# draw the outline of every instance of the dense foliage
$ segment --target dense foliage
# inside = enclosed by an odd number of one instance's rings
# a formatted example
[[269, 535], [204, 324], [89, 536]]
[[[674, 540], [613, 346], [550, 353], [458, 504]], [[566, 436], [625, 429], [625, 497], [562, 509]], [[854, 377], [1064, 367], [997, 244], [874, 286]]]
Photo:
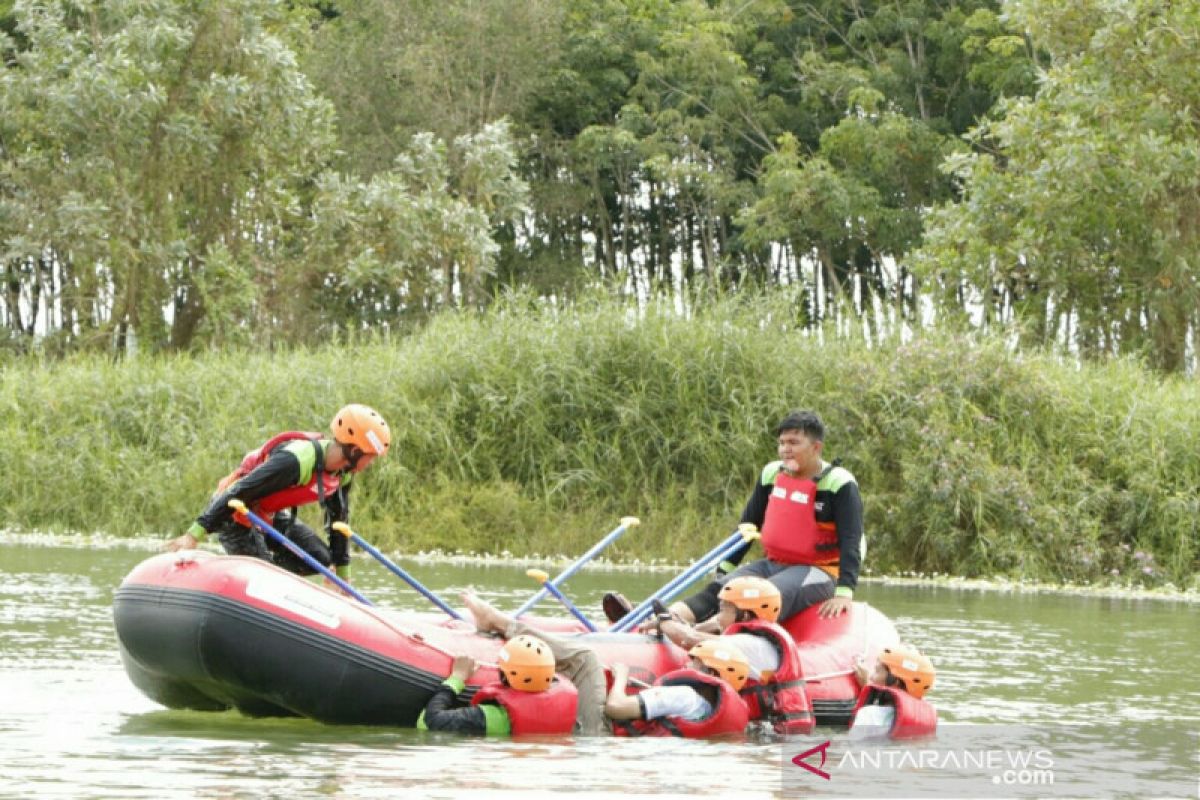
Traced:
[[807, 326], [858, 314], [879, 328], [928, 323], [932, 313], [1020, 325], [1025, 342], [1059, 342], [1086, 356], [1133, 352], [1172, 372], [1193, 363], [1197, 333], [1196, 242], [1200, 27], [1196, 3], [1029, 0], [530, 0], [517, 4], [495, 0], [292, 0], [22, 0], [0, 3], [0, 220], [0, 321], [14, 349], [192, 349], [209, 344], [314, 343], [336, 331], [376, 327], [407, 330], [441, 306], [486, 306], [507, 286], [562, 300], [597, 284], [644, 300], [657, 293], [691, 298], [700, 287], [791, 285]]
[[743, 299], [709, 304], [689, 319], [657, 304], [639, 313], [628, 304], [589, 300], [568, 313], [527, 298], [511, 299], [485, 313], [443, 313], [416, 336], [338, 344], [276, 358], [261, 351], [112, 361], [94, 355], [40, 364], [27, 361], [0, 377], [0, 403], [6, 411], [0, 445], [8, 476], [0, 488], [1, 525], [175, 535], [201, 510], [216, 482], [248, 450], [283, 428], [321, 428], [342, 401], [361, 400], [380, 408], [396, 430], [394, 453], [365, 473], [353, 503], [355, 528], [382, 545], [502, 553], [578, 554], [629, 513], [644, 520], [614, 551], [618, 557], [692, 558], [731, 530], [763, 464], [775, 457], [772, 425], [792, 406], [819, 409], [830, 427], [826, 451], [856, 474], [865, 496], [870, 569], [1066, 580], [1188, 585], [1200, 566], [1200, 389], [1194, 381], [1159, 378], [1125, 359], [1083, 368], [1042, 353], [1013, 354], [997, 339], [929, 333], [884, 349], [802, 328], [790, 297]]

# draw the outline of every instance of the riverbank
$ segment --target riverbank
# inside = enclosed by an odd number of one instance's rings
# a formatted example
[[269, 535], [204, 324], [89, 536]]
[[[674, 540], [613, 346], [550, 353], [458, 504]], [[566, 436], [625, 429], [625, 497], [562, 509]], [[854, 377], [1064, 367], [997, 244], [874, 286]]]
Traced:
[[379, 546], [403, 550], [525, 554], [582, 552], [627, 514], [644, 523], [623, 539], [614, 557], [644, 562], [680, 561], [733, 527], [763, 465], [775, 457], [773, 426], [790, 407], [816, 408], [828, 424], [825, 454], [855, 473], [863, 492], [872, 567], [892, 575], [917, 572], [1082, 585], [1112, 580], [1142, 586], [1195, 586], [1200, 560], [1200, 382], [1159, 376], [1130, 361], [1080, 365], [1044, 352], [1013, 353], [1006, 342], [946, 329], [890, 338], [798, 329], [796, 297], [781, 294], [717, 301], [689, 312], [601, 299], [564, 309], [516, 299], [483, 313], [445, 313], [416, 335], [392, 339], [377, 337], [285, 352], [229, 351], [111, 361], [80, 356], [61, 361], [10, 361], [0, 374], [0, 451], [8, 479], [0, 484], [0, 525], [22, 530], [148, 532], [177, 536], [202, 509], [217, 482], [248, 451], [282, 429], [323, 429], [336, 407], [351, 401], [373, 404], [393, 423], [393, 451], [362, 477], [353, 495], [355, 528]]
[[[1014, 581], [999, 576], [992, 578], [968, 578], [946, 575], [894, 575], [874, 574], [869, 572], [860, 577], [860, 585], [925, 587], [975, 592], [1033, 594], [1049, 594], [1130, 600], [1155, 600], [1200, 605], [1200, 587], [1182, 589], [1173, 585], [1147, 587], [1113, 583], [1092, 585], [1054, 584], [1032, 581]], [[147, 536], [117, 537], [100, 534], [70, 534], [0, 530], [0, 546], [66, 547], [111, 550], [117, 549], [152, 554], [162, 550], [162, 539]], [[560, 555], [548, 556], [515, 556], [507, 553], [499, 555], [437, 551], [385, 552], [389, 557], [410, 564], [501, 567], [508, 568], [542, 568], [551, 571], [565, 567], [574, 562], [577, 556]], [[596, 557], [584, 569], [590, 571], [677, 574], [690, 564], [681, 562], [621, 560]], [[372, 569], [371, 557], [355, 552], [356, 569]], [[222, 553], [219, 547], [209, 544], [201, 546], [213, 553]]]

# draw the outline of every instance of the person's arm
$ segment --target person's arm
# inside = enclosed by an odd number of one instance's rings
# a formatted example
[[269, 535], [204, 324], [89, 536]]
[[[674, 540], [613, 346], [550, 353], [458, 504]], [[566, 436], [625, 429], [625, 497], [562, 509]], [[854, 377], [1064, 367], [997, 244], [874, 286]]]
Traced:
[[494, 704], [458, 705], [457, 698], [465, 688], [465, 681], [475, 670], [475, 661], [467, 656], [458, 656], [454, 659], [451, 673], [438, 688], [428, 702], [417, 723], [417, 729], [480, 735], [506, 735], [511, 733], [511, 723], [504, 708]]
[[863, 533], [863, 506], [858, 484], [852, 479], [838, 489], [834, 496], [834, 519], [838, 535], [839, 553], [839, 574], [837, 585], [840, 595], [851, 597], [856, 586], [861, 565], [861, 545]]
[[629, 676], [629, 666], [622, 663], [613, 664], [613, 682], [608, 694], [605, 705], [605, 714], [614, 721], [622, 721], [644, 719], [644, 708], [639, 695], [630, 695], [626, 693]]
[[853, 673], [856, 681], [860, 689], [869, 682], [869, 671], [865, 661], [862, 655], [856, 655], [853, 664]]
[[850, 480], [837, 490], [833, 497], [834, 520], [838, 536], [839, 552], [838, 577], [834, 597], [822, 603], [818, 612], [819, 616], [826, 618], [836, 616], [848, 610], [852, 604], [861, 563], [861, 544], [863, 532], [863, 512], [861, 496], [856, 481]]
[[300, 474], [300, 464], [295, 455], [281, 447], [276, 449], [265, 462], [215, 496], [206, 509], [183, 535], [168, 544], [168, 550], [191, 549], [200, 541], [230, 519], [234, 511], [228, 507], [229, 500], [237, 498], [249, 505], [260, 498], [297, 484]]
[[700, 626], [694, 627], [679, 621], [670, 619], [659, 622], [658, 626], [664, 636], [678, 646], [687, 651], [704, 640], [719, 638], [719, 633], [710, 633], [699, 630]]

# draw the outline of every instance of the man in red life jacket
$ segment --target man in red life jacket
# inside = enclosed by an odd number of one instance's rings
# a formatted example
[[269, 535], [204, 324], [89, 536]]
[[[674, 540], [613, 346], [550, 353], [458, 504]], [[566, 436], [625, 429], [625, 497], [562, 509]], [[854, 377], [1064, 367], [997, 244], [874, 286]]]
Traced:
[[747, 575], [765, 578], [779, 587], [782, 597], [781, 622], [819, 602], [821, 617], [839, 616], [851, 607], [862, 556], [863, 528], [862, 500], [853, 474], [821, 459], [826, 429], [818, 416], [810, 411], [792, 411], [776, 427], [779, 460], [765, 466], [740, 519], [759, 528], [766, 557], [737, 568], [749, 544], [720, 566], [718, 578], [698, 594], [671, 606], [671, 611], [687, 623], [708, 622], [703, 629], [713, 633], [720, 630], [711, 619], [718, 611], [718, 591], [731, 578]]
[[676, 670], [660, 677], [654, 685], [633, 695], [627, 693], [629, 673], [627, 665], [618, 663], [613, 666], [613, 682], [605, 704], [605, 713], [614, 723], [614, 731], [620, 735], [677, 736], [691, 738], [742, 734], [749, 721], [749, 710], [738, 692], [745, 684], [751, 668], [746, 656], [729, 642], [715, 639], [698, 643], [689, 650], [690, 664], [688, 668]]
[[895, 739], [906, 739], [932, 735], [936, 732], [937, 712], [924, 698], [926, 692], [933, 686], [936, 671], [929, 659], [913, 646], [902, 643], [882, 650], [873, 668], [869, 670], [860, 657], [855, 665], [855, 676], [862, 688], [851, 721], [851, 738], [858, 739], [883, 736]]
[[520, 635], [506, 642], [498, 654], [499, 681], [480, 687], [469, 704], [458, 703], [457, 697], [465, 690], [466, 682], [476, 670], [477, 663], [467, 655], [454, 658], [451, 673], [428, 702], [417, 723], [417, 729], [489, 735], [567, 734], [572, 731], [576, 718], [578, 701], [577, 689], [567, 679], [555, 677], [555, 658], [549, 646], [540, 638], [530, 635]]
[[719, 592], [719, 610], [716, 619], [721, 628], [720, 635], [700, 631], [666, 614], [661, 614], [657, 623], [661, 632], [677, 645], [686, 649], [703, 642], [729, 643], [745, 654], [752, 669], [752, 679], [741, 692], [747, 703], [751, 719], [765, 719], [781, 734], [807, 733], [813, 729], [815, 722], [805, 688], [805, 682], [797, 648], [790, 635], [776, 623], [781, 610], [782, 598], [778, 588], [768, 580], [752, 576], [733, 577]]
[[[349, 510], [348, 491], [354, 475], [366, 469], [377, 457], [386, 453], [392, 437], [387, 423], [376, 411], [366, 406], [351, 403], [340, 410], [331, 422], [332, 440], [318, 433], [290, 432], [279, 434], [257, 449], [247, 454], [239, 466], [221, 481], [209, 505], [185, 533], [166, 544], [169, 551], [192, 549], [209, 534], [216, 532], [225, 551], [232, 555], [247, 555], [270, 561], [298, 575], [312, 574], [313, 570], [295, 555], [251, 526], [249, 521], [228, 507], [229, 500], [237, 498], [324, 566], [332, 566], [340, 577], [350, 580], [350, 560], [347, 539], [330, 528], [333, 523], [347, 521]], [[296, 518], [296, 507], [315, 502], [323, 507], [329, 542], [328, 547], [313, 530]]]

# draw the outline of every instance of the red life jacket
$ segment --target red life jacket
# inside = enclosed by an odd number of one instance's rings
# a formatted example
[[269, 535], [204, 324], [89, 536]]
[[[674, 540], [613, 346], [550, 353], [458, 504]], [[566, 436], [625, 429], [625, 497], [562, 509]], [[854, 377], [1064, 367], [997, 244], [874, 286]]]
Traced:
[[[326, 496], [336, 492], [340, 486], [340, 477], [336, 474], [326, 472], [322, 469], [323, 457], [319, 443], [323, 434], [309, 432], [290, 431], [278, 434], [258, 448], [247, 453], [237, 468], [219, 482], [217, 492], [221, 492], [265, 462], [276, 448], [290, 441], [299, 440], [311, 440], [318, 449], [318, 457], [313, 469], [313, 476], [307, 484], [289, 487], [261, 498], [249, 505], [250, 510], [272, 522], [274, 513], [281, 510], [320, 501]], [[250, 520], [239, 512], [234, 512], [234, 519], [240, 524], [251, 528]]]
[[937, 722], [937, 713], [935, 708], [925, 700], [914, 697], [898, 687], [869, 684], [862, 688], [853, 712], [851, 728], [858, 712], [864, 705], [873, 704], [889, 705], [895, 707], [895, 718], [888, 736], [892, 739], [910, 739], [931, 736], [936, 732]]
[[487, 703], [497, 704], [504, 708], [508, 715], [513, 735], [544, 734], [569, 734], [575, 725], [578, 702], [578, 694], [575, 686], [564, 677], [557, 676], [547, 691], [535, 693], [519, 691], [498, 681], [480, 688], [472, 698], [472, 705]]
[[651, 720], [636, 720], [623, 724], [614, 724], [614, 734], [624, 736], [676, 736], [690, 738], [700, 738], [743, 733], [749, 721], [749, 714], [746, 704], [730, 684], [720, 678], [688, 668], [671, 671], [655, 681], [655, 686], [671, 686], [684, 685], [699, 689], [704, 686], [715, 687], [718, 691], [717, 701], [712, 713], [703, 720], [695, 721], [686, 720], [679, 717], [668, 717]]
[[766, 509], [761, 534], [761, 542], [769, 559], [784, 564], [821, 566], [836, 576], [839, 554], [836, 526], [832, 523], [817, 522], [815, 508], [818, 482], [825, 471], [815, 479], [799, 478], [781, 471], [775, 476], [774, 485]]
[[758, 619], [731, 625], [721, 634], [726, 636], [740, 633], [760, 635], [770, 640], [780, 655], [780, 667], [761, 681], [749, 680], [740, 693], [746, 703], [752, 720], [765, 719], [772, 723], [775, 731], [782, 734], [809, 733], [815, 724], [810, 700], [806, 693], [804, 675], [797, 648], [791, 636], [779, 625]]

